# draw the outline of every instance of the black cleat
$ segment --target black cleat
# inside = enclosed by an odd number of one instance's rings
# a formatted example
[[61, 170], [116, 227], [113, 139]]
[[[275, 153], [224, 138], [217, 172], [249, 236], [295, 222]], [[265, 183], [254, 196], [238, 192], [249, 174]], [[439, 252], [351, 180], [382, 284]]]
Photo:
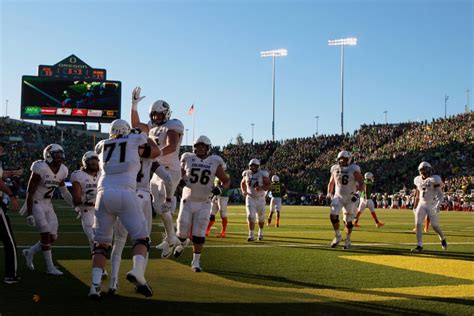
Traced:
[[423, 251], [423, 247], [419, 246], [418, 246], [415, 248], [411, 249], [411, 252], [417, 253], [421, 253]]
[[445, 252], [446, 251], [448, 246], [447, 247], [447, 243], [446, 238], [441, 241], [442, 248]]

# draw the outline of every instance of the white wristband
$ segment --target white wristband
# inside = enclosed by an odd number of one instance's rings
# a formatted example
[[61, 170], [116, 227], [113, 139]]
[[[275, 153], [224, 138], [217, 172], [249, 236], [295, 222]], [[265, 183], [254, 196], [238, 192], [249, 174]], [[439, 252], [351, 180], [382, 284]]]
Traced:
[[131, 111], [132, 110], [133, 111], [137, 111], [137, 108], [138, 102], [136, 102], [132, 101]]

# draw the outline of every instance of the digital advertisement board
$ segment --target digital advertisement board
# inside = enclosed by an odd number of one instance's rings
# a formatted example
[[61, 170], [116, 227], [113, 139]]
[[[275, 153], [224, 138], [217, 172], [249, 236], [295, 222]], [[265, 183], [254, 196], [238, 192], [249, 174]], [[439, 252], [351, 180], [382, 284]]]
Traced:
[[100, 81], [88, 79], [83, 80], [49, 77], [23, 76], [22, 80], [21, 119], [68, 121], [91, 122], [99, 122], [108, 123], [120, 117], [121, 101], [121, 81]]

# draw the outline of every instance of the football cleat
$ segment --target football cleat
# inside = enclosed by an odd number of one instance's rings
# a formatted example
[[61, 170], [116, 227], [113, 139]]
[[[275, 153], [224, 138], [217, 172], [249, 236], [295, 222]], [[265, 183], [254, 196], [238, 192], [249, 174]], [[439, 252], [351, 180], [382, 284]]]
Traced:
[[96, 300], [100, 300], [101, 298], [101, 287], [102, 286], [93, 284], [90, 289], [88, 296], [91, 299]]
[[253, 236], [249, 236], [247, 240], [249, 242], [255, 241], [255, 238]]
[[194, 272], [202, 272], [202, 268], [201, 268], [199, 263], [193, 263], [191, 267]]
[[27, 250], [29, 249], [24, 249], [22, 252], [26, 260], [26, 264], [27, 266], [30, 270], [34, 270], [35, 268], [34, 269], [33, 259], [33, 255]]
[[444, 238], [441, 242], [442, 248], [443, 250], [447, 250], [447, 246], [448, 248], [446, 238]]
[[176, 258], [180, 257], [182, 253], [183, 253], [185, 248], [184, 247], [181, 243], [180, 245], [176, 246], [173, 253], [174, 257]]
[[259, 235], [258, 238], [259, 241], [262, 241], [263, 239], [263, 235]]
[[126, 278], [129, 282], [133, 283], [137, 292], [145, 296], [146, 297], [151, 297], [153, 294], [152, 288], [148, 285], [144, 277], [138, 273], [133, 269], [127, 273]]
[[381, 227], [383, 227], [385, 224], [383, 222], [379, 221], [379, 222], [374, 225], [378, 228]]
[[411, 249], [411, 252], [417, 253], [421, 253], [423, 251], [423, 247], [422, 247], [418, 245], [417, 244], [416, 248]]
[[50, 275], [59, 276], [63, 275], [63, 272], [59, 270], [55, 267], [52, 268], [47, 270], [47, 274]]
[[336, 248], [342, 239], [342, 235], [338, 235], [340, 236], [337, 236], [333, 239], [331, 244], [331, 248]]
[[5, 277], [4, 279], [4, 283], [7, 284], [13, 284], [18, 283], [21, 279], [17, 277]]
[[117, 295], [118, 286], [118, 282], [116, 278], [112, 278], [110, 284], [107, 295]]
[[107, 269], [103, 269], [101, 279], [103, 280], [107, 279], [108, 275], [107, 271], [105, 270]]

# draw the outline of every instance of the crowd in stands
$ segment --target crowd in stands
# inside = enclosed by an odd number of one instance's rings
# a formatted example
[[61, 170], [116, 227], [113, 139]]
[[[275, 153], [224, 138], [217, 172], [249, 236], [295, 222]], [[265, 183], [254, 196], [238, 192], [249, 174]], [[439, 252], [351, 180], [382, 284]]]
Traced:
[[[310, 137], [289, 139], [282, 141], [255, 143], [230, 144], [222, 148], [214, 147], [213, 152], [222, 156], [227, 164], [227, 170], [232, 180], [231, 188], [238, 188], [243, 170], [247, 168], [248, 161], [253, 158], [261, 159], [263, 168], [269, 171], [271, 175], [277, 174], [289, 190], [289, 198], [286, 203], [296, 204], [327, 205], [326, 189], [329, 178], [329, 170], [338, 152], [343, 149], [352, 152], [354, 162], [360, 165], [363, 173], [371, 171], [376, 177], [375, 192], [395, 194], [406, 188], [413, 188], [413, 178], [418, 174], [417, 165], [423, 160], [431, 162], [436, 173], [444, 179], [446, 192], [467, 194], [474, 190], [474, 113], [470, 112], [443, 119], [438, 119], [431, 122], [414, 122], [395, 124], [378, 124], [364, 125], [352, 134], [336, 135], [314, 135]], [[26, 187], [29, 168], [33, 161], [42, 158], [42, 150], [48, 143], [60, 143], [65, 149], [68, 168], [72, 171], [78, 168], [84, 151], [92, 150], [99, 138], [75, 129], [46, 126], [3, 118], [0, 118], [0, 139], [9, 143], [8, 156], [4, 158], [7, 169], [23, 168], [22, 187]], [[240, 196], [236, 193], [233, 200], [239, 200]]]

